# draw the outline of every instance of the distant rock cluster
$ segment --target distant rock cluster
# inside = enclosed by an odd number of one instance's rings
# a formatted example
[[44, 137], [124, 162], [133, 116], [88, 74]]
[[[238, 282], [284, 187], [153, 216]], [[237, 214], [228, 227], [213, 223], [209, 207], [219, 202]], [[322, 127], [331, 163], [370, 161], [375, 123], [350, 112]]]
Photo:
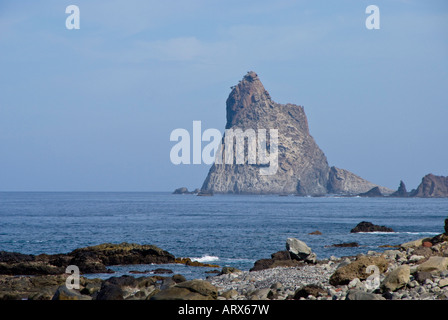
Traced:
[[[413, 191], [408, 192], [405, 185], [403, 181], [400, 181], [398, 190], [387, 196], [391, 197], [408, 198], [406, 197], [427, 198], [441, 198], [448, 197], [448, 177], [442, 176], [437, 176], [432, 174], [428, 174], [422, 178], [421, 184], [415, 189], [411, 190]], [[378, 187], [375, 187], [368, 191], [369, 192], [359, 194], [359, 196], [364, 197], [383, 197], [385, 196]]]

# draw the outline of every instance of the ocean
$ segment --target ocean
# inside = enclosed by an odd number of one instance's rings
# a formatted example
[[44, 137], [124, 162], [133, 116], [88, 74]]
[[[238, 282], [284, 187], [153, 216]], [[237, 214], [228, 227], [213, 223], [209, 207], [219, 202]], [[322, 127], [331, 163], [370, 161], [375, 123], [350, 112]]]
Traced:
[[[104, 243], [119, 243], [124, 242], [155, 245], [179, 257], [188, 257], [198, 261], [249, 270], [257, 259], [269, 258], [272, 253], [285, 249], [286, 238], [293, 237], [303, 240], [316, 253], [318, 259], [356, 255], [371, 250], [383, 250], [379, 245], [395, 245], [425, 237], [431, 237], [443, 232], [444, 220], [448, 215], [448, 199], [332, 197], [309, 197], [262, 195], [220, 195], [201, 197], [193, 195], [176, 195], [166, 192], [0, 192], [0, 250], [32, 254], [67, 253], [77, 248]], [[114, 274], [98, 274], [85, 276], [103, 278], [128, 274], [131, 270], [146, 271], [164, 267], [184, 275], [187, 279], [207, 277], [213, 268], [187, 267], [183, 265], [139, 265], [135, 266], [113, 266]], [[392, 228], [394, 233], [349, 233], [360, 221], [367, 221]], [[353, 248], [335, 248], [330, 245], [355, 241], [361, 246]], [[323, 235], [309, 235], [318, 229]]]

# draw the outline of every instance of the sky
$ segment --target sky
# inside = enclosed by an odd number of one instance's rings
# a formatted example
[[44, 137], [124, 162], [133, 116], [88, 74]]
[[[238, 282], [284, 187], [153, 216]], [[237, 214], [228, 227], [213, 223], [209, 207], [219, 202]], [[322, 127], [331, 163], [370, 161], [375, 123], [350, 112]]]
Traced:
[[[346, 169], [374, 183], [396, 189], [402, 179], [409, 190], [417, 187], [423, 176], [429, 173], [448, 176], [448, 4], [445, 0], [329, 1], [205, 0], [159, 1], [137, 0], [70, 0], [23, 1], [0, 0], [0, 191], [170, 191], [183, 186], [192, 189], [201, 187], [211, 165], [206, 164], [174, 165], [170, 160], [170, 151], [176, 142], [170, 141], [170, 133], [178, 127], [192, 132], [193, 121], [201, 121], [202, 129], [215, 128], [224, 133], [226, 118], [225, 102], [233, 86], [250, 70], [255, 71], [275, 102], [304, 105], [311, 134], [326, 155], [330, 165]], [[366, 7], [376, 4], [380, 13], [380, 29], [366, 29]], [[80, 29], [68, 29], [66, 8], [69, 4], [79, 6]]]

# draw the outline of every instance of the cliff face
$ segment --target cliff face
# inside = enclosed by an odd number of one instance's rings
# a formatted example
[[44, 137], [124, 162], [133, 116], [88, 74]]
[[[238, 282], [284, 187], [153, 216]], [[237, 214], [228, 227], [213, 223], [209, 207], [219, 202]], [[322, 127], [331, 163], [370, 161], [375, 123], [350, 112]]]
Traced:
[[202, 186], [202, 191], [218, 193], [269, 194], [321, 195], [329, 193], [338, 193], [357, 194], [372, 189], [375, 185], [345, 170], [330, 168], [325, 155], [310, 134], [306, 115], [302, 106], [291, 104], [279, 104], [273, 101], [255, 72], [248, 72], [239, 84], [233, 88], [226, 102], [227, 110], [226, 132], [222, 140], [222, 149], [226, 147], [226, 136], [227, 130], [235, 130], [240, 129], [244, 131], [252, 129], [257, 132], [264, 128], [267, 133], [267, 150], [272, 149], [269, 133], [271, 129], [278, 129], [278, 167], [274, 174], [266, 175], [260, 174], [260, 170], [264, 165], [259, 162], [251, 163], [247, 159], [249, 147], [245, 147], [246, 160], [243, 164], [225, 162], [221, 164], [215, 161], [210, 170]]
[[429, 174], [423, 177], [422, 181], [416, 190], [413, 190], [410, 195], [412, 197], [437, 198], [435, 197], [448, 197], [448, 177], [440, 176], [436, 176], [432, 174]]

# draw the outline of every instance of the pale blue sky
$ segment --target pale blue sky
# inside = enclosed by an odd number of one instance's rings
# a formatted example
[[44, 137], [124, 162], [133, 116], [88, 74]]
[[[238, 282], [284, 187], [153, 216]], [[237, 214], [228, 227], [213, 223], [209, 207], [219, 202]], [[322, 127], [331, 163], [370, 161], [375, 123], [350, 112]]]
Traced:
[[[332, 165], [349, 170], [375, 183], [396, 189], [401, 178], [409, 189], [415, 188], [426, 173], [448, 175], [448, 2], [403, 0], [373, 1], [222, 1], [200, 0], [164, 1], [129, 0], [125, 1], [16, 1], [0, 0], [0, 191], [170, 191], [181, 186], [192, 188], [200, 187], [208, 172], [209, 165], [172, 165], [168, 154], [174, 143], [169, 140], [170, 132], [178, 127], [192, 131], [192, 120], [201, 120], [203, 129], [216, 128], [223, 132], [225, 124], [225, 102], [230, 90], [250, 69], [256, 71], [275, 102], [304, 105], [312, 134]], [[65, 8], [72, 4], [78, 5], [81, 13], [81, 30], [67, 30]], [[371, 4], [380, 7], [380, 30], [365, 29], [366, 7]]]

